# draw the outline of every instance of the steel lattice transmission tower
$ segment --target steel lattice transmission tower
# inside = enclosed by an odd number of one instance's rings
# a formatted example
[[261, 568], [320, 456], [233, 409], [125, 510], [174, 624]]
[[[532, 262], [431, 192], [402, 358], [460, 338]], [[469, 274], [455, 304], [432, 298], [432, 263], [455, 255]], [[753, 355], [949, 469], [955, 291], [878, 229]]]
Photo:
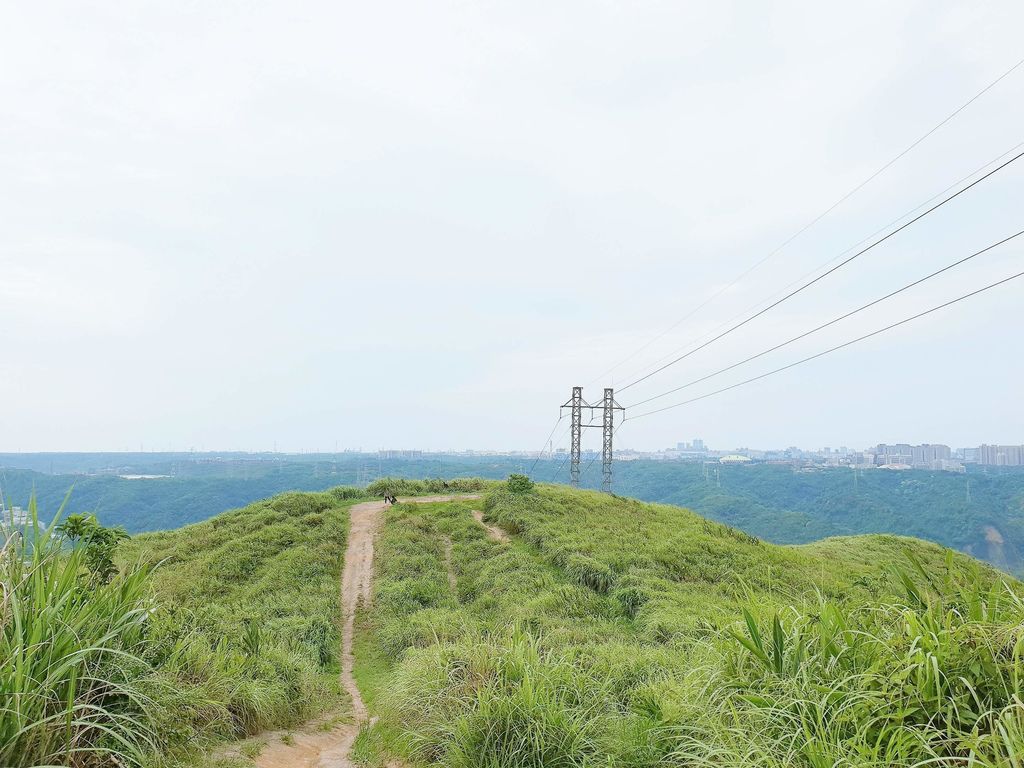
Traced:
[[605, 388], [603, 400], [603, 420], [602, 427], [603, 433], [602, 466], [603, 471], [602, 490], [607, 493], [611, 493], [612, 483], [613, 439], [615, 430], [614, 415], [616, 410], [624, 411], [624, 408], [617, 403], [614, 398], [613, 388]]
[[582, 387], [573, 387], [570, 400], [562, 405], [562, 409], [569, 408], [571, 412], [570, 483], [578, 488], [580, 477], [581, 442], [582, 429], [595, 425], [582, 423], [582, 411], [590, 408], [592, 416], [595, 408], [601, 407], [603, 411], [603, 420], [602, 424], [603, 436], [602, 460], [603, 464], [603, 482], [602, 487], [605, 492], [611, 492], [613, 449], [613, 437], [615, 429], [614, 414], [616, 410], [624, 411], [624, 408], [615, 402], [612, 388], [606, 388], [601, 406], [588, 404], [583, 398]]
[[573, 486], [579, 486], [580, 471], [579, 467], [581, 452], [582, 418], [583, 407], [590, 408], [589, 404], [585, 403], [582, 396], [582, 387], [573, 387], [570, 400], [560, 408], [571, 408], [571, 436], [570, 459], [570, 481]]

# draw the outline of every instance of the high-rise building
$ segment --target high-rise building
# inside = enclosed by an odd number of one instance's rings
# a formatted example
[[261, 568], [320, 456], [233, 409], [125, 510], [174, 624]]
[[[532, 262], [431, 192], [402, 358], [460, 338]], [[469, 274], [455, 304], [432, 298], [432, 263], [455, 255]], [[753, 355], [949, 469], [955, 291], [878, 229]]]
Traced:
[[704, 442], [702, 439], [696, 438], [692, 443], [682, 442], [678, 442], [675, 450], [680, 452], [695, 453], [704, 453], [706, 450]]
[[952, 460], [952, 451], [949, 446], [941, 444], [923, 444], [919, 445], [899, 444], [892, 445], [880, 444], [876, 448], [876, 464], [884, 466], [899, 465], [906, 465], [917, 468], [934, 469], [949, 469], [948, 463]]
[[1024, 466], [1024, 445], [983, 445], [977, 448], [976, 459], [977, 463], [990, 466]]
[[900, 464], [911, 465], [913, 460], [912, 451], [910, 444], [897, 444], [893, 445], [879, 444], [875, 448], [876, 460], [877, 465], [891, 465]]
[[940, 462], [950, 460], [952, 453], [950, 447], [945, 445], [924, 444], [911, 447], [911, 465], [916, 467], [933, 468], [940, 468], [937, 466]]

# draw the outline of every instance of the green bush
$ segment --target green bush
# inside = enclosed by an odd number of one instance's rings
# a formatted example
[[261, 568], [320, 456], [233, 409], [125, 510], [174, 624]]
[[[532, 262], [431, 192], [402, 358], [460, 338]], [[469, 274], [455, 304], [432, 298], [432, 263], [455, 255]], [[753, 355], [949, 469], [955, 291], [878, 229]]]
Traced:
[[403, 496], [428, 495], [463, 494], [478, 492], [492, 485], [494, 481], [490, 481], [480, 478], [424, 479], [420, 480], [401, 478], [380, 478], [367, 486], [365, 493], [371, 496], [382, 497], [386, 495]]
[[511, 474], [507, 481], [507, 487], [509, 492], [519, 494], [528, 493], [534, 490], [535, 486], [534, 481], [527, 476], [522, 474]]

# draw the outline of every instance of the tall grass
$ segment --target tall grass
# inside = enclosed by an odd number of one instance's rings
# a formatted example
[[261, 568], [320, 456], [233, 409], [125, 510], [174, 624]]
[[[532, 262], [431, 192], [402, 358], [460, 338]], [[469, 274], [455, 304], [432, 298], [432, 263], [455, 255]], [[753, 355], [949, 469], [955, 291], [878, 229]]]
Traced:
[[[911, 557], [911, 564], [928, 583], [915, 582], [903, 569], [896, 574], [904, 592], [888, 601], [849, 609], [825, 600], [813, 612], [789, 611], [787, 616], [775, 615], [765, 626], [746, 611], [744, 626], [732, 632], [736, 644], [726, 652], [719, 686], [700, 729], [681, 729], [684, 739], [674, 758], [688, 765], [741, 765], [751, 744], [765, 751], [764, 765], [802, 764], [813, 767], [843, 765], [874, 766], [972, 765], [981, 768], [1022, 768], [1024, 764], [1024, 598], [1007, 583], [981, 589], [977, 584], [950, 591]], [[744, 754], [733, 750], [727, 760], [719, 753], [711, 761], [702, 745], [708, 742], [744, 746]]]
[[369, 766], [383, 766], [394, 753], [418, 766], [616, 768], [826, 768], [940, 766], [1023, 768], [1024, 624], [1020, 585], [968, 559], [927, 543], [893, 537], [864, 537], [793, 548], [762, 543], [678, 509], [547, 487], [534, 494], [511, 494], [499, 488], [490, 492], [482, 508], [514, 538], [510, 545], [491, 542], [463, 504], [400, 505], [390, 509], [379, 540], [375, 599], [366, 627], [390, 665], [390, 675], [378, 675], [380, 725], [361, 736], [359, 754]]
[[413, 479], [387, 477], [376, 480], [367, 486], [365, 493], [370, 496], [401, 495], [445, 494], [473, 493], [494, 485], [496, 481], [473, 477], [445, 479], [441, 478]]
[[341, 701], [338, 679], [338, 589], [347, 529], [346, 507], [356, 495], [346, 488], [317, 494], [286, 494], [178, 531], [143, 536], [122, 543], [112, 578], [97, 573], [86, 538], [73, 542], [40, 523], [34, 499], [29, 505], [32, 524], [7, 536], [0, 557], [0, 766], [7, 768], [48, 765], [100, 768], [133, 765], [157, 768], [188, 763], [217, 741], [296, 723]]
[[154, 700], [153, 719], [164, 743], [162, 753], [178, 754], [184, 746], [203, 748], [222, 740], [254, 734], [264, 729], [289, 727], [332, 707], [342, 707], [343, 697], [338, 680], [340, 640], [339, 591], [348, 524], [347, 508], [361, 495], [344, 488], [318, 493], [286, 493], [178, 530], [140, 535], [122, 544], [119, 559], [123, 566], [137, 562], [157, 565], [150, 580], [159, 608], [150, 624], [152, 646], [145, 659], [152, 669], [143, 684]]
[[34, 497], [29, 504], [31, 521], [24, 529], [8, 531], [0, 557], [0, 584], [3, 592], [0, 604], [0, 765], [15, 767], [54, 764], [81, 766], [135, 764], [154, 746], [154, 734], [148, 714], [149, 702], [137, 685], [136, 671], [145, 666], [141, 658], [146, 649], [146, 624], [153, 607], [147, 588], [148, 570], [142, 567], [130, 568], [108, 583], [89, 578], [84, 543], [65, 550], [62, 540], [40, 523]]

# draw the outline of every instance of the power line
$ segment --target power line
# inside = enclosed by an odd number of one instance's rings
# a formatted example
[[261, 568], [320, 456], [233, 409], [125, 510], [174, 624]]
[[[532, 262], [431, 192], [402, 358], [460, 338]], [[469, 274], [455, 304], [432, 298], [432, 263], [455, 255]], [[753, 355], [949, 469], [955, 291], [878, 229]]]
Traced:
[[688, 341], [652, 363], [655, 366], [713, 334], [722, 328], [780, 296], [795, 285], [834, 263], [907, 217], [924, 208], [950, 191], [983, 171], [988, 167], [995, 164], [1024, 146], [1024, 142], [1021, 142], [957, 180], [926, 200], [910, 209], [886, 224], [878, 228], [834, 257], [806, 272], [767, 298], [752, 305], [727, 319], [710, 331]]
[[555, 479], [559, 474], [568, 459], [568, 455], [567, 453], [558, 466], [552, 476], [549, 482], [554, 482]]
[[[595, 453], [594, 455], [587, 464], [581, 473], [581, 479], [586, 476], [591, 467], [594, 465], [601, 454]], [[613, 429], [612, 434], [613, 438], [625, 421], [622, 421]]]
[[648, 348], [741, 281], [752, 272], [774, 256], [885, 171], [954, 118], [975, 101], [1018, 68], [1024, 63], [1024, 59], [1021, 59], [908, 146], [907, 147], [804, 226], [733, 280], [659, 334], [648, 341], [628, 356], [591, 381], [588, 385], [604, 377]]
[[979, 294], [1015, 279], [1024, 276], [1024, 272], [1020, 272], [922, 312], [872, 332], [773, 370], [706, 394], [634, 416], [632, 419], [638, 419], [705, 399], [757, 381], [821, 357], [900, 326]]
[[581, 474], [581, 478], [586, 476], [593, 464], [595, 464], [597, 459], [600, 454], [595, 454], [587, 464]]
[[823, 273], [798, 287], [754, 314], [693, 349], [639, 378], [620, 388], [620, 393], [666, 369], [735, 331], [805, 290], [831, 274], [837, 271], [941, 207], [947, 204], [1023, 156], [1022, 151], [953, 194], [947, 197], [859, 251], [848, 257]]
[[529, 473], [531, 477], [540, 459], [543, 455], [544, 449], [551, 440], [554, 434], [564, 417], [561, 413], [559, 417], [545, 441], [540, 451], [534, 461]]
[[627, 407], [634, 408], [682, 390], [715, 377], [791, 344], [863, 311], [979, 256], [1024, 234], [1024, 229], [1014, 234], [956, 261], [883, 296], [790, 339], [733, 364], [662, 393], [637, 402]]
[[[570, 457], [570, 453], [567, 452], [553, 474], [549, 482], [553, 482], [567, 462]], [[564, 440], [570, 429], [568, 425], [559, 438], [558, 442], [558, 446], [560, 449], [564, 447]], [[591, 409], [591, 415], [586, 427], [591, 426], [594, 420], [594, 416], [593, 409]]]

